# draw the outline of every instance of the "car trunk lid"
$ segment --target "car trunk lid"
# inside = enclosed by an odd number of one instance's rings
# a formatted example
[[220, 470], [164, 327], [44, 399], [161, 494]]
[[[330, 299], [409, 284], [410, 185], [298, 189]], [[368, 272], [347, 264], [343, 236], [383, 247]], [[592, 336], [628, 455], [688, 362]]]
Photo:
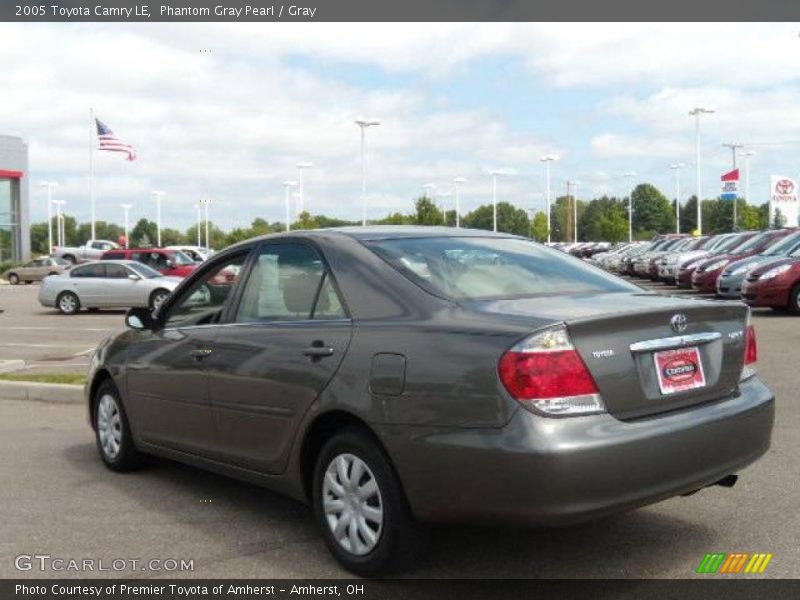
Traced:
[[[747, 307], [739, 302], [700, 301], [648, 293], [614, 293], [603, 295], [529, 298], [476, 303], [480, 311], [507, 315], [513, 317], [529, 317], [565, 323], [573, 343], [595, 380], [609, 412], [619, 419], [633, 419], [679, 409], [729, 396], [736, 390], [743, 366]], [[703, 386], [683, 390], [681, 379], [693, 370], [702, 371]], [[693, 365], [686, 365], [687, 356]]]

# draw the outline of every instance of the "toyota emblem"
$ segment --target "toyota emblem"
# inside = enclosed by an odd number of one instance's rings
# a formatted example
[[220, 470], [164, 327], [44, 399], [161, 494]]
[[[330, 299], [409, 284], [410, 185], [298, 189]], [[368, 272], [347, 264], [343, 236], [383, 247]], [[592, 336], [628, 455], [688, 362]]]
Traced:
[[673, 315], [670, 321], [671, 328], [677, 333], [680, 333], [686, 330], [688, 320], [686, 315], [682, 313], [677, 314]]
[[794, 189], [794, 184], [791, 180], [783, 179], [776, 182], [775, 189], [778, 194], [784, 195], [788, 195], [792, 193]]

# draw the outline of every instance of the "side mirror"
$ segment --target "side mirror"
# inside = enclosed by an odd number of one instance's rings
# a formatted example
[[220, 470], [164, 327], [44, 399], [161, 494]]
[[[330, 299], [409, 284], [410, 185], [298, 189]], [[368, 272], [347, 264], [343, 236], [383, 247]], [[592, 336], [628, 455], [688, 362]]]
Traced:
[[156, 321], [153, 317], [148, 307], [135, 307], [128, 310], [125, 316], [125, 322], [128, 327], [135, 330], [150, 330], [155, 329]]
[[137, 275], [132, 273], [128, 275], [128, 279], [132, 281], [136, 281], [140, 280], [140, 277]]

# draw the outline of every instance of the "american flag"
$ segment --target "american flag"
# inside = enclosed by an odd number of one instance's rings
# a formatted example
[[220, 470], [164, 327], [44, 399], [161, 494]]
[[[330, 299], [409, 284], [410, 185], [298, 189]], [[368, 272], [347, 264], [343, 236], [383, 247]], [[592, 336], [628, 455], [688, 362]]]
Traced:
[[114, 134], [112, 130], [98, 119], [95, 119], [99, 141], [99, 149], [102, 150], [117, 152], [123, 152], [127, 154], [127, 160], [132, 161], [136, 159], [136, 152], [133, 146], [124, 142]]

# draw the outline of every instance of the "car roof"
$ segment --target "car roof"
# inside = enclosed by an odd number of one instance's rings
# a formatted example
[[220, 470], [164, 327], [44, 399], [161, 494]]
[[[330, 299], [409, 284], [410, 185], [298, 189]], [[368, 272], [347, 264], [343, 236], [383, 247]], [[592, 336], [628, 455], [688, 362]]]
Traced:
[[268, 234], [248, 239], [225, 248], [226, 255], [229, 250], [241, 248], [259, 242], [277, 239], [302, 237], [310, 239], [335, 235], [363, 241], [415, 238], [450, 237], [464, 237], [506, 238], [529, 240], [527, 238], [508, 233], [494, 232], [486, 230], [436, 226], [386, 225], [384, 226], [354, 226], [318, 229], [312, 230], [297, 230]]
[[80, 264], [75, 266], [73, 270], [80, 267], [92, 265], [97, 264], [117, 264], [125, 266], [136, 265], [141, 265], [142, 263], [133, 260], [121, 259], [101, 259], [103, 260], [91, 261], [86, 263]]

